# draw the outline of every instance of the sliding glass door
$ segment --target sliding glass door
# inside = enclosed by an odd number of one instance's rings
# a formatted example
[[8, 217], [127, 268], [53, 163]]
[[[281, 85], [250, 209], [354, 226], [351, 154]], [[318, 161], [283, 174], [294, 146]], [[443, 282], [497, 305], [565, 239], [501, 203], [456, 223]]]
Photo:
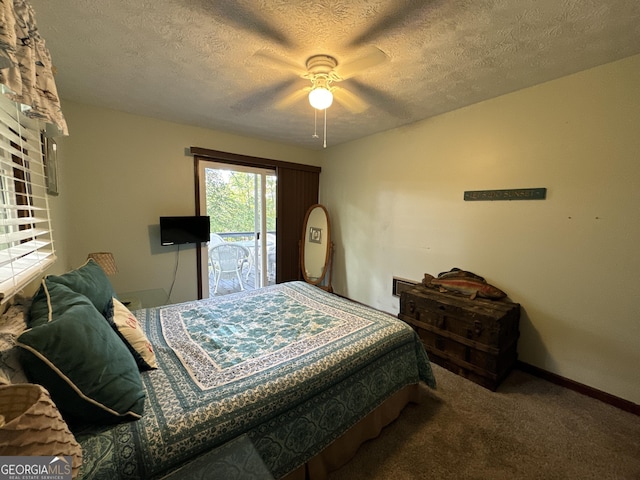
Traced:
[[199, 165], [199, 190], [200, 212], [211, 217], [211, 238], [208, 248], [208, 258], [202, 260], [207, 263], [206, 268], [202, 268], [202, 281], [204, 298], [260, 287], [275, 283], [276, 275], [276, 210], [277, 182], [274, 170], [203, 161]]

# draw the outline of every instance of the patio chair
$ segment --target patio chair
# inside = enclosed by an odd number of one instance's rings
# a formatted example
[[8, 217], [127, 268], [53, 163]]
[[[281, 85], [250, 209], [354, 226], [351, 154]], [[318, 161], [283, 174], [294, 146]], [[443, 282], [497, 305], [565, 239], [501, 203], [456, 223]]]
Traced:
[[216, 233], [211, 233], [210, 235], [210, 239], [209, 246], [210, 248], [217, 245], [225, 242], [224, 238], [220, 235]]
[[219, 283], [222, 278], [237, 279], [241, 291], [245, 289], [242, 281], [241, 274], [243, 265], [250, 257], [250, 253], [248, 249], [242, 246], [227, 242], [224, 243], [216, 245], [209, 249], [209, 264], [214, 273], [214, 295], [217, 294]]
[[209, 269], [209, 275], [215, 275], [215, 271], [212, 264], [211, 259], [211, 249], [215, 246], [226, 242], [223, 237], [216, 233], [210, 233], [210, 240], [208, 245], [209, 255], [209, 263], [208, 261]]

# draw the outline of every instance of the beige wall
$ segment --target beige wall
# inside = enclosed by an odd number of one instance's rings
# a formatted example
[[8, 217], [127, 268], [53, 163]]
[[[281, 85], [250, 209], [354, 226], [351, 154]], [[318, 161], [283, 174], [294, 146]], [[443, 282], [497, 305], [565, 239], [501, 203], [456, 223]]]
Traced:
[[[640, 55], [630, 58], [475, 105], [419, 123], [328, 149], [322, 167], [321, 200], [329, 209], [336, 248], [334, 281], [336, 292], [389, 312], [398, 312], [398, 299], [390, 295], [393, 275], [419, 280], [425, 272], [434, 274], [457, 267], [474, 271], [505, 291], [522, 306], [520, 358], [526, 362], [640, 404], [640, 294], [638, 283], [640, 268], [640, 88]], [[547, 187], [546, 201], [463, 202], [465, 190], [522, 188]]]
[[[61, 273], [82, 264], [90, 251], [109, 251], [114, 253], [120, 273], [110, 278], [117, 292], [125, 292], [161, 288], [169, 293], [177, 256], [177, 247], [161, 247], [159, 237], [159, 217], [163, 215], [192, 215], [195, 211], [194, 175], [193, 158], [184, 154], [185, 150], [192, 146], [294, 162], [320, 165], [320, 153], [264, 141], [181, 125], [70, 102], [63, 102], [63, 110], [69, 126], [70, 136], [59, 140], [60, 197], [51, 197], [54, 237], [59, 260], [50, 273]], [[195, 246], [181, 246], [177, 277], [171, 299], [173, 303], [196, 298], [196, 261]]]

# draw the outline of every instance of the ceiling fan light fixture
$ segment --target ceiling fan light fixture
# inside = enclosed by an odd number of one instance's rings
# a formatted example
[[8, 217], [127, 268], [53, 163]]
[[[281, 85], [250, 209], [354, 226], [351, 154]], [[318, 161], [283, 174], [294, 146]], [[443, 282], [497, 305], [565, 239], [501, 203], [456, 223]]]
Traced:
[[309, 102], [314, 109], [320, 110], [324, 110], [331, 106], [333, 101], [333, 95], [330, 90], [324, 87], [317, 87], [312, 89], [309, 93]]

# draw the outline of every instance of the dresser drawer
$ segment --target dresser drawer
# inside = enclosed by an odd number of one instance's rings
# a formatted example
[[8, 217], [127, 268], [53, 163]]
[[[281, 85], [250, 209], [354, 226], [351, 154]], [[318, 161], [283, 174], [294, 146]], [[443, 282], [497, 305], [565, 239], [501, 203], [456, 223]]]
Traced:
[[440, 356], [435, 353], [430, 352], [429, 357], [432, 362], [456, 374], [492, 391], [496, 391], [500, 384], [506, 377], [509, 373], [510, 369], [505, 370], [502, 374], [493, 374], [485, 372], [479, 372], [477, 369], [457, 363], [451, 359], [443, 356]]
[[492, 353], [471, 347], [473, 346], [460, 343], [450, 338], [444, 337], [436, 333], [419, 328], [415, 328], [428, 353], [437, 355], [440, 357], [446, 358], [460, 366], [476, 372], [481, 375], [488, 376], [498, 376], [513, 367], [517, 359], [517, 343], [513, 342], [510, 346], [500, 352]]
[[520, 304], [502, 301], [495, 301], [477, 298], [473, 300], [461, 296], [422, 287], [416, 287], [410, 290], [402, 292], [400, 302], [400, 318], [409, 322], [413, 321], [430, 326], [436, 329], [449, 332], [459, 338], [465, 338], [492, 348], [497, 351], [501, 350], [510, 346], [518, 336], [519, 328]]

